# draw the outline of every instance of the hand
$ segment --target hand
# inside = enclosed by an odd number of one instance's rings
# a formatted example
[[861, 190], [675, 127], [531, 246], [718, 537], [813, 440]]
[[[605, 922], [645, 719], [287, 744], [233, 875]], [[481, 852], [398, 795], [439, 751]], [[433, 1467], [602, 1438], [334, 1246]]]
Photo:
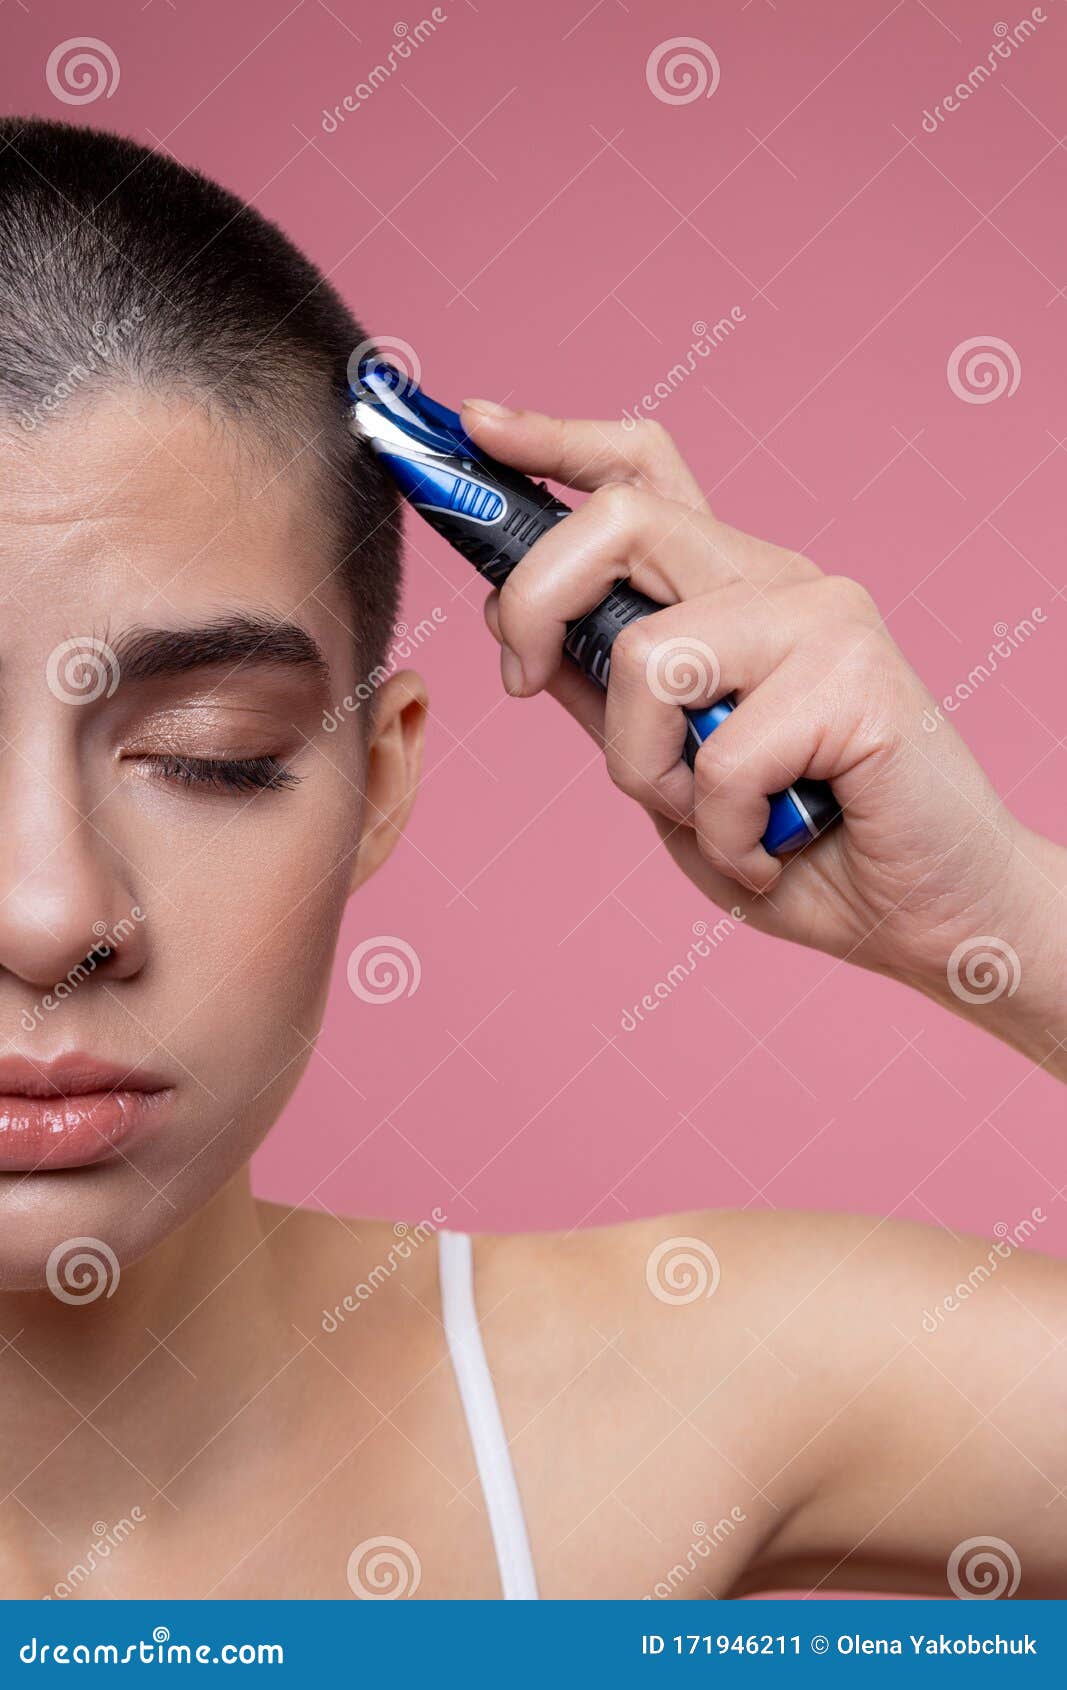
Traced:
[[[463, 410], [463, 426], [485, 451], [518, 468], [592, 493], [575, 513], [542, 537], [487, 606], [487, 621], [501, 644], [504, 685], [515, 697], [550, 691], [603, 747], [613, 781], [648, 810], [673, 858], [718, 905], [743, 905], [747, 919], [767, 931], [908, 981], [964, 1014], [973, 1006], [953, 985], [952, 972], [985, 966], [957, 948], [995, 937], [1006, 969], [1021, 976], [1014, 993], [1003, 992], [996, 1031], [1044, 1060], [1063, 1035], [1062, 987], [1067, 949], [1062, 912], [1066, 853], [1028, 831], [1006, 809], [954, 728], [934, 715], [934, 702], [891, 639], [868, 592], [851, 579], [824, 575], [811, 560], [736, 531], [715, 518], [669, 436], [657, 424], [572, 421], [470, 401]], [[622, 632], [614, 646], [606, 696], [561, 655], [565, 624], [591, 609], [621, 577], [665, 607]], [[762, 849], [769, 795], [803, 776], [831, 783], [845, 816], [841, 825], [783, 863]], [[700, 748], [693, 773], [681, 759], [685, 727], [678, 701], [693, 708], [733, 692], [738, 707]], [[671, 695], [670, 679], [682, 674], [685, 690]]]

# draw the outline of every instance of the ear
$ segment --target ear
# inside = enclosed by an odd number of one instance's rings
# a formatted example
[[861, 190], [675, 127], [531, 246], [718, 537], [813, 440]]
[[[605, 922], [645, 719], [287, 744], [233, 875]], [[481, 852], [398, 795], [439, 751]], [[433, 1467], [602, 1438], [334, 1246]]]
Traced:
[[365, 882], [388, 857], [405, 827], [413, 805], [421, 772], [428, 699], [424, 681], [415, 671], [407, 670], [393, 674], [377, 693], [374, 725], [366, 759], [362, 832], [350, 882], [350, 894]]

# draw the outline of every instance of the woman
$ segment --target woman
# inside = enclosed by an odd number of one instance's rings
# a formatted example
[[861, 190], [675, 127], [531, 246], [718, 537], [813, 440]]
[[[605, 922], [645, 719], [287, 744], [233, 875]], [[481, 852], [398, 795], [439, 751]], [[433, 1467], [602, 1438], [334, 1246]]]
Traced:
[[[397, 599], [398, 539], [393, 496], [343, 423], [345, 363], [364, 336], [323, 279], [257, 214], [171, 161], [104, 134], [8, 119], [0, 136], [1, 519], [3, 523], [0, 1146], [6, 1595], [227, 1596], [724, 1596], [784, 1585], [965, 1593], [993, 1577], [1005, 1594], [1065, 1596], [1067, 1269], [1053, 1261], [924, 1228], [849, 1218], [770, 1214], [688, 1215], [577, 1235], [479, 1239], [423, 1227], [399, 1246], [394, 1228], [256, 1203], [247, 1163], [294, 1087], [315, 1039], [344, 904], [393, 847], [417, 788], [426, 697], [417, 675], [397, 673], [374, 690], [374, 712], [327, 713], [378, 665]], [[500, 458], [592, 493], [487, 605], [509, 693], [553, 692], [602, 746], [617, 784], [647, 808], [682, 873], [757, 926], [897, 979], [972, 1017], [959, 962], [975, 941], [1010, 948], [1018, 980], [980, 1015], [985, 1029], [1064, 1077], [1064, 851], [1013, 819], [951, 728], [923, 735], [928, 699], [859, 587], [716, 522], [671, 441], [656, 426], [568, 422], [473, 402], [463, 412], [472, 436]], [[619, 639], [607, 701], [559, 662], [562, 630], [623, 574], [666, 608]], [[846, 822], [784, 868], [761, 850], [767, 794], [804, 775], [833, 782]], [[708, 688], [742, 698], [689, 772], [681, 761], [681, 713], [653, 678], [677, 644], [715, 658]]]

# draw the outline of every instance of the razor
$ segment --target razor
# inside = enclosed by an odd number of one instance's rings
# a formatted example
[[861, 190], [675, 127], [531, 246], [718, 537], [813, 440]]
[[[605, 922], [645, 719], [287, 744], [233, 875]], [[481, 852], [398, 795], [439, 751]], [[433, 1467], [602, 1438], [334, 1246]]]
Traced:
[[[464, 432], [459, 415], [426, 396], [405, 372], [371, 355], [360, 363], [351, 386], [350, 428], [367, 441], [408, 502], [497, 589], [544, 532], [571, 514], [571, 508], [538, 483], [481, 451]], [[620, 580], [595, 608], [567, 625], [563, 650], [595, 684], [607, 689], [612, 645], [624, 627], [665, 607]], [[769, 820], [761, 844], [774, 855], [792, 852], [814, 840], [840, 818], [840, 809], [828, 784], [802, 778], [769, 798]], [[684, 710], [687, 726], [683, 757], [691, 768], [701, 745], [736, 707], [728, 695], [711, 704]]]

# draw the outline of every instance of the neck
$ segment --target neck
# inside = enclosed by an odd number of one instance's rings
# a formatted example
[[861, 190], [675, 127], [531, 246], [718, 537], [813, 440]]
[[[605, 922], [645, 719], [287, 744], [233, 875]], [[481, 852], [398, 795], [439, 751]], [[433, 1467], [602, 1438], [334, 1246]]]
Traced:
[[7, 1499], [7, 1549], [21, 1567], [38, 1567], [45, 1590], [54, 1580], [47, 1574], [80, 1539], [139, 1514], [163, 1524], [199, 1486], [219, 1483], [219, 1463], [233, 1457], [219, 1433], [279, 1365], [287, 1343], [288, 1326], [274, 1256], [244, 1172], [141, 1262], [122, 1269], [114, 1294], [72, 1305], [45, 1290], [0, 1296], [0, 1394], [4, 1402], [0, 1498]]

